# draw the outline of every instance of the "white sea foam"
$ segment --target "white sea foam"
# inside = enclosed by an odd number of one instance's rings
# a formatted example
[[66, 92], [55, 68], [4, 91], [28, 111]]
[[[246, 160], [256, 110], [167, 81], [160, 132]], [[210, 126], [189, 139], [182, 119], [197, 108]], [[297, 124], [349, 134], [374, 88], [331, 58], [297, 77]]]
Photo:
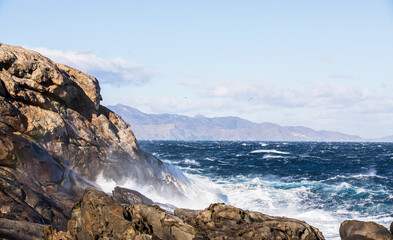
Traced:
[[[318, 204], [318, 200], [312, 201], [318, 197], [310, 190], [313, 188], [322, 188], [333, 193], [348, 189], [354, 189], [358, 193], [366, 190], [362, 188], [353, 186], [347, 183], [341, 183], [330, 185], [320, 182], [303, 180], [299, 182], [283, 182], [275, 175], [260, 177], [250, 177], [238, 176], [227, 179], [215, 179], [211, 180], [205, 179], [202, 185], [214, 190], [222, 195], [227, 197], [225, 203], [239, 208], [257, 211], [274, 216], [283, 216], [303, 220], [311, 225], [320, 229], [326, 239], [339, 240], [339, 227], [342, 222], [350, 218], [377, 222], [386, 226], [391, 222], [391, 215], [388, 214], [380, 216], [365, 217], [362, 213], [358, 213], [354, 211], [347, 211], [351, 206], [342, 206], [333, 210], [321, 209]], [[193, 175], [186, 175], [189, 177]]]
[[263, 156], [263, 159], [271, 159], [278, 158], [282, 158], [284, 157], [280, 155], [276, 155], [266, 154]]
[[277, 151], [279, 150], [271, 149], [257, 149], [259, 150], [254, 150], [250, 152], [251, 154], [260, 153], [268, 153], [283, 154], [290, 154], [289, 152]]
[[[210, 203], [215, 202], [223, 202], [222, 198], [216, 193], [220, 192], [215, 188], [215, 184], [211, 184], [210, 179], [197, 175], [183, 173], [187, 178], [187, 183], [178, 182], [172, 178], [166, 178], [167, 185], [164, 184], [163, 187], [167, 186], [165, 191], [158, 191], [156, 187], [146, 184], [145, 185], [137, 184], [134, 179], [130, 178], [120, 184], [116, 183], [115, 181], [106, 179], [101, 172], [96, 180], [96, 184], [99, 185], [104, 192], [111, 194], [112, 190], [117, 186], [135, 190], [143, 194], [154, 201], [166, 204], [170, 204], [179, 207], [195, 209], [203, 209], [209, 206]], [[196, 170], [191, 168], [188, 170]], [[173, 189], [175, 185], [176, 189]]]
[[190, 164], [198, 166], [200, 166], [200, 163], [194, 160], [189, 159], [185, 159], [184, 162], [186, 164]]

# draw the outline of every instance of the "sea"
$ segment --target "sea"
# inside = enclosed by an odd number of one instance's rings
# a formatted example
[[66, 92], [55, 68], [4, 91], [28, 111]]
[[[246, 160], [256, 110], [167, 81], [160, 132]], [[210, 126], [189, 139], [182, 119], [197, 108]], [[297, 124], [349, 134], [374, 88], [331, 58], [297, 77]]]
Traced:
[[206, 197], [208, 203], [210, 194], [218, 195], [218, 201], [247, 210], [257, 211], [274, 216], [283, 216], [303, 220], [320, 230], [327, 239], [339, 239], [339, 226], [344, 220], [353, 219], [365, 221], [373, 221], [388, 228], [393, 219], [393, 143], [319, 142], [288, 142], [194, 141], [139, 141], [140, 147], [165, 162], [173, 165], [179, 169], [201, 189], [205, 189], [209, 194], [201, 193], [198, 199]]

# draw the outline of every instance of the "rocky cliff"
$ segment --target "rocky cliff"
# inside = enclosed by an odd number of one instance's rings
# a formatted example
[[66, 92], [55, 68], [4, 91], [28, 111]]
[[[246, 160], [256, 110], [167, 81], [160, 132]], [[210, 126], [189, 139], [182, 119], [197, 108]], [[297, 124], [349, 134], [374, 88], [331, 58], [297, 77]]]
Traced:
[[128, 124], [117, 115], [100, 105], [101, 95], [97, 79], [67, 66], [55, 63], [49, 59], [35, 52], [12, 46], [0, 44], [0, 211], [0, 217], [4, 217], [60, 226], [69, 218], [69, 212], [74, 201], [80, 197], [86, 186], [91, 186], [99, 175], [118, 184], [131, 180], [136, 184], [153, 186], [157, 191], [171, 191], [175, 194], [180, 194], [178, 188], [185, 184], [186, 178], [180, 173], [175, 171], [168, 165], [139, 149], [138, 144]]

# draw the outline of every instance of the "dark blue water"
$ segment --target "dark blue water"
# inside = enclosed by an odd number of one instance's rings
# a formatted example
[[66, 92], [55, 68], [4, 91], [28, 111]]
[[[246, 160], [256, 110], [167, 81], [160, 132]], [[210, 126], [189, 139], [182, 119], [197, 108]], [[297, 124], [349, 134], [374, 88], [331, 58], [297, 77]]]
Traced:
[[162, 141], [140, 141], [141, 148], [152, 153], [162, 160], [172, 164], [181, 169], [191, 177], [198, 177], [209, 180], [209, 186], [220, 194], [222, 201], [241, 208], [260, 211], [271, 215], [286, 216], [302, 219], [320, 229], [327, 239], [338, 239], [338, 226], [344, 220], [348, 219], [371, 220], [387, 226], [393, 221], [393, 143], [327, 143], [305, 142], [206, 142]]

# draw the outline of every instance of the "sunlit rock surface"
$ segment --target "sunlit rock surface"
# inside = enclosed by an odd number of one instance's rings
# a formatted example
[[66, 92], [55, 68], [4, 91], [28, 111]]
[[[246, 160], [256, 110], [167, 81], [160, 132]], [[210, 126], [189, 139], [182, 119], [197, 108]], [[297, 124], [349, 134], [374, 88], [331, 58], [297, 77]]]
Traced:
[[72, 209], [72, 217], [68, 224], [68, 231], [58, 231], [51, 227], [47, 228], [45, 234], [47, 239], [53, 240], [66, 239], [155, 239], [190, 240], [194, 239], [235, 240], [257, 239], [318, 240], [324, 239], [321, 233], [315, 228], [302, 221], [280, 217], [273, 217], [256, 212], [245, 211], [241, 209], [221, 204], [213, 204], [203, 211], [195, 211], [183, 209], [172, 215], [166, 212], [159, 207], [140, 204], [122, 207], [114, 202], [109, 196], [99, 191], [88, 189], [79, 203]]
[[68, 216], [73, 202], [80, 197], [84, 189], [96, 180], [98, 176], [119, 185], [130, 180], [136, 185], [152, 186], [155, 191], [182, 195], [178, 189], [186, 184], [187, 179], [179, 172], [152, 156], [139, 149], [138, 144], [128, 124], [117, 115], [100, 105], [101, 95], [97, 79], [70, 67], [56, 63], [38, 53], [18, 47], [0, 44], [0, 204], [0, 217], [4, 217], [46, 224], [61, 224]]

